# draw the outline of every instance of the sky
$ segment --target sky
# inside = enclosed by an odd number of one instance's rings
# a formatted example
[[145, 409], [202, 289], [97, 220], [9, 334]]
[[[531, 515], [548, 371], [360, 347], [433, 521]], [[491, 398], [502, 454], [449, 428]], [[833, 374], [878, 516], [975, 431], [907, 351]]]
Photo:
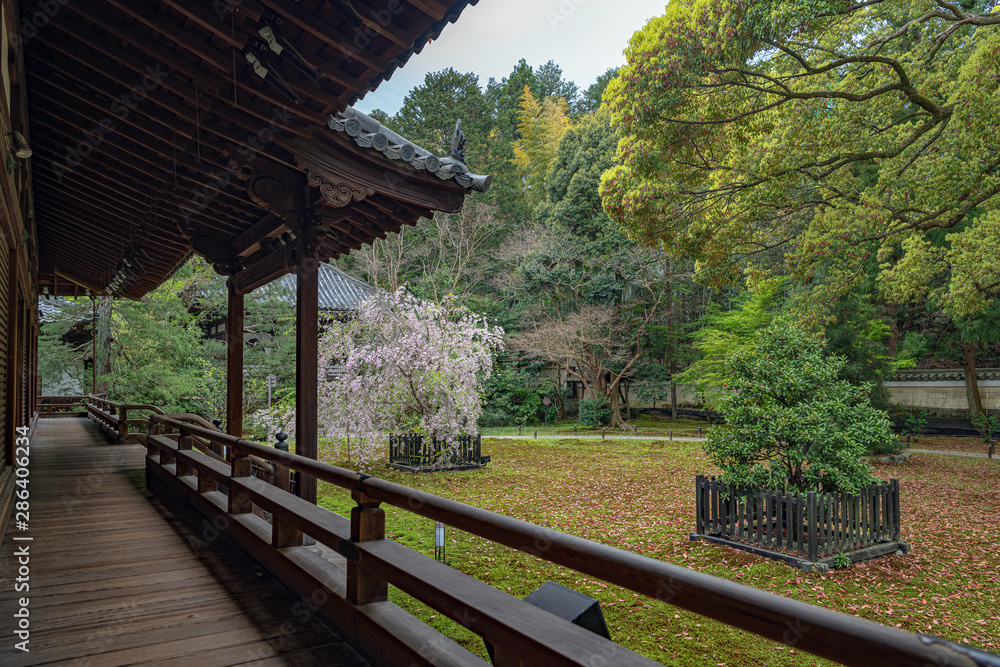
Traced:
[[480, 86], [484, 88], [490, 77], [500, 80], [509, 74], [522, 56], [534, 68], [552, 59], [562, 67], [565, 79], [574, 81], [583, 91], [608, 69], [625, 63], [623, 53], [632, 35], [651, 18], [665, 13], [666, 0], [480, 0], [479, 5], [467, 7], [456, 23], [446, 26], [439, 39], [427, 45], [390, 78], [354, 106], [366, 113], [379, 107], [391, 115], [399, 109], [406, 94], [414, 87], [422, 84], [427, 73], [451, 67], [462, 73], [473, 72], [480, 76]]

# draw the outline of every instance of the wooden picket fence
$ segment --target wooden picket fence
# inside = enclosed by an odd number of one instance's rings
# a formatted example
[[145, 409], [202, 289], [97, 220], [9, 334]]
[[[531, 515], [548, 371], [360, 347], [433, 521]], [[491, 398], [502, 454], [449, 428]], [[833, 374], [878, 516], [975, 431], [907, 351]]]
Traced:
[[730, 484], [699, 474], [696, 478], [696, 535], [712, 537], [731, 542], [736, 546], [746, 545], [758, 549], [792, 555], [813, 563], [839, 553], [847, 553], [886, 543], [898, 543], [901, 549], [908, 550], [908, 546], [900, 542], [900, 509], [898, 480], [868, 486], [858, 494], [809, 492], [805, 494], [782, 493]]
[[435, 438], [427, 441], [420, 434], [401, 434], [399, 435], [390, 435], [389, 456], [390, 465], [398, 468], [412, 470], [450, 469], [479, 468], [484, 462], [481, 453], [481, 435], [460, 435], [457, 443]]

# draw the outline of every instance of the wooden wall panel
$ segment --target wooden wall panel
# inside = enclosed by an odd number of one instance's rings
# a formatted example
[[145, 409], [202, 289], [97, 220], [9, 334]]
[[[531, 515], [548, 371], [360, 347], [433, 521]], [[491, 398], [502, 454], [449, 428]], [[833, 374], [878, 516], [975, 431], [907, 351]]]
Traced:
[[19, 297], [18, 301], [19, 317], [19, 329], [17, 357], [17, 365], [19, 376], [18, 415], [18, 422], [14, 427], [28, 426], [31, 419], [29, 389], [30, 385], [29, 360], [30, 333], [31, 315], [28, 309], [30, 302]]
[[[7, 373], [8, 309], [9, 263], [8, 258], [9, 251], [5, 236], [0, 233], [0, 406], [6, 406]], [[5, 438], [7, 431], [6, 425], [7, 417], [7, 412], [4, 408], [0, 413], [0, 438]], [[0, 470], [6, 465], [7, 455], [7, 446], [0, 446]]]
[[17, 306], [19, 295], [19, 272], [17, 250], [11, 248], [7, 254], [7, 269], [5, 273], [7, 284], [3, 296], [6, 319], [4, 330], [5, 349], [3, 358], [5, 365], [3, 377], [4, 390], [4, 413], [3, 436], [9, 463], [13, 456], [14, 429], [17, 425], [18, 407], [16, 396], [18, 387], [16, 370], [17, 366], [16, 352], [19, 327], [17, 325], [19, 317]]

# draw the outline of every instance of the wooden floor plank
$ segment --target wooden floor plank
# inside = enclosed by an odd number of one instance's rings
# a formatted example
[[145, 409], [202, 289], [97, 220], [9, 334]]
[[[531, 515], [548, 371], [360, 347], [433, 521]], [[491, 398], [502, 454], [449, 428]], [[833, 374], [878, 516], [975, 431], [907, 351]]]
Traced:
[[[144, 449], [135, 445], [109, 445], [97, 428], [84, 419], [41, 420], [31, 442], [31, 519], [28, 531], [11, 530], [0, 551], [0, 580], [10, 581], [17, 571], [15, 547], [30, 545], [31, 591], [19, 594], [6, 584], [0, 591], [0, 618], [12, 618], [22, 594], [30, 598], [31, 628], [30, 653], [17, 652], [9, 642], [0, 648], [0, 664], [13, 667], [54, 664], [119, 665], [197, 665], [207, 667], [257, 663], [271, 665], [328, 665], [334, 667], [362, 667], [367, 664], [313, 614], [296, 614], [302, 603], [243, 552], [215, 534], [210, 525], [188, 516], [175, 516], [145, 490]], [[31, 537], [32, 541], [13, 542], [12, 536]]]

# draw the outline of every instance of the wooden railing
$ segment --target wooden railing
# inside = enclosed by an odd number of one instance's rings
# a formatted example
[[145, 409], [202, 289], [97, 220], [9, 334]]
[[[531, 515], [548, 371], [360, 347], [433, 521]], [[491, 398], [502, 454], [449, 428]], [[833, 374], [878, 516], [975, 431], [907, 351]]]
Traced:
[[401, 435], [390, 435], [389, 452], [389, 464], [412, 470], [429, 470], [447, 468], [455, 468], [480, 467], [483, 463], [481, 452], [481, 437], [477, 434], [460, 436], [456, 442], [434, 439], [427, 440], [418, 434], [405, 434]]
[[[112, 441], [122, 442], [130, 433], [137, 436], [140, 443], [145, 441], [145, 433], [130, 431], [130, 426], [145, 431], [149, 424], [149, 413], [166, 416], [212, 430], [218, 430], [209, 421], [202, 416], [190, 413], [180, 413], [168, 414], [156, 405], [142, 404], [126, 404], [114, 402], [100, 396], [90, 395], [85, 397], [88, 417], [99, 426]], [[220, 460], [226, 460], [226, 453], [223, 447], [202, 438], [196, 438], [196, 443], [212, 451], [212, 456]]]
[[900, 509], [898, 480], [869, 486], [857, 494], [809, 492], [805, 494], [782, 493], [730, 484], [698, 474], [695, 485], [696, 509], [696, 535], [723, 538], [737, 547], [752, 547], [802, 558], [814, 564], [840, 553], [856, 552], [855, 561], [873, 554], [857, 551], [877, 545], [888, 545], [888, 551], [909, 547], [900, 542]]
[[47, 418], [63, 416], [75, 416], [86, 412], [88, 404], [88, 396], [38, 396], [38, 412], [40, 418]]
[[[151, 481], [183, 496], [215, 525], [226, 525], [230, 536], [298, 594], [315, 602], [321, 589], [317, 610], [364, 651], [381, 663], [483, 664], [476, 657], [386, 601], [390, 583], [495, 644], [498, 664], [560, 665], [565, 664], [648, 665], [652, 661], [386, 538], [383, 502], [745, 630], [848, 665], [869, 665], [876, 654], [883, 665], [978, 665], [967, 648], [932, 637], [909, 633], [673, 565], [285, 452], [161, 415], [152, 415], [148, 440], [147, 475]], [[348, 490], [356, 504], [349, 520], [282, 490], [288, 469]], [[340, 571], [300, 545], [303, 532], [346, 558], [346, 572]], [[281, 469], [280, 484], [269, 484], [251, 475], [253, 455]], [[223, 447], [231, 454], [227, 464], [194, 449], [195, 438]], [[274, 515], [270, 526], [250, 512], [255, 503]], [[228, 486], [228, 496], [217, 492], [220, 484]]]

